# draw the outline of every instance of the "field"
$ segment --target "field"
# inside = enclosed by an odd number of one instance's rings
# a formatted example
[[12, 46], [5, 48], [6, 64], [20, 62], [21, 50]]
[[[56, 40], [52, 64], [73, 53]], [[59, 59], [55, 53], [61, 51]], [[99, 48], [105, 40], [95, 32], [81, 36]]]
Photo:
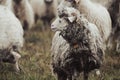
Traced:
[[[50, 30], [50, 26], [49, 28], [45, 30], [41, 30], [42, 25], [43, 26], [41, 22], [38, 22], [35, 28], [31, 29], [33, 30], [26, 31], [24, 36], [25, 38], [25, 43], [23, 48], [21, 52], [22, 57], [19, 62], [20, 64], [21, 71], [17, 73], [14, 71], [11, 64], [5, 64], [1, 63], [0, 66], [0, 80], [56, 80], [54, 76], [52, 74], [51, 67], [50, 69], [51, 63], [50, 64], [51, 58], [51, 53], [50, 51], [52, 38], [54, 34], [55, 33]], [[120, 54], [115, 52], [109, 52], [105, 51], [107, 52], [105, 58], [104, 64], [101, 69], [101, 76], [97, 77], [94, 73], [91, 73], [90, 80], [120, 80]], [[83, 80], [80, 76], [80, 79], [78, 80]]]
[[[53, 77], [52, 72], [50, 68], [51, 52], [50, 54], [51, 42], [52, 38], [54, 33], [48, 28], [47, 30], [43, 31], [41, 29], [39, 25], [41, 25], [41, 23], [38, 23], [38, 27], [37, 25], [34, 29], [25, 32], [25, 44], [23, 48], [21, 53], [22, 57], [20, 60], [20, 62], [21, 72], [17, 73], [13, 71], [12, 65], [8, 64], [4, 64], [0, 65], [0, 80], [55, 80], [54, 75]], [[120, 55], [115, 53], [111, 54], [107, 53], [106, 56], [104, 64], [102, 68], [101, 69], [102, 73], [101, 77], [96, 77], [96, 75], [92, 74], [91, 75], [90, 80], [94, 80], [98, 79], [105, 80], [120, 80]]]

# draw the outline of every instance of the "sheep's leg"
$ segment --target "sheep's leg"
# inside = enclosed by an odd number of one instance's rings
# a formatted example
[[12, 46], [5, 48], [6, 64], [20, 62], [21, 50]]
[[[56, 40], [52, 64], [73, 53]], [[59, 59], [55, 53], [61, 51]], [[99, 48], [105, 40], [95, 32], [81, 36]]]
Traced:
[[57, 80], [67, 80], [67, 76], [63, 71], [62, 73], [58, 73], [57, 76]]
[[84, 80], [88, 80], [88, 72], [86, 71], [84, 71]]
[[20, 71], [20, 69], [17, 61], [14, 65], [15, 72], [16, 71]]
[[43, 30], [45, 30], [50, 26], [50, 22], [46, 19], [44, 19], [43, 23], [44, 25]]
[[23, 23], [23, 28], [24, 30], [28, 30], [29, 29], [29, 25], [27, 21], [25, 20]]
[[21, 57], [21, 55], [16, 52], [12, 51], [11, 54], [13, 54], [15, 63], [14, 62], [14, 66], [13, 64], [15, 70], [18, 71], [20, 70], [18, 63], [18, 62]]
[[120, 46], [119, 42], [117, 42], [116, 47], [116, 51], [119, 52], [120, 52]]
[[35, 24], [36, 24], [39, 18], [37, 14], [35, 14], [34, 21], [35, 19]]

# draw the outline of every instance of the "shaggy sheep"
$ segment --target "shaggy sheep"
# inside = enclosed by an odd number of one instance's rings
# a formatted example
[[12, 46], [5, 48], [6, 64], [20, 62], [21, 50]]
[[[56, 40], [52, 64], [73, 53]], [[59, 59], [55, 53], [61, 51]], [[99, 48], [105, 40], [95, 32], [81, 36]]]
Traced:
[[13, 8], [12, 6], [13, 10], [13, 11], [16, 16], [21, 22], [23, 26], [23, 27], [26, 31], [26, 29], [31, 29], [34, 25], [34, 15], [33, 10], [28, 0], [12, 0], [12, 4]]
[[103, 46], [103, 41], [101, 37], [100, 32], [96, 26], [96, 25], [93, 24], [87, 21], [79, 12], [79, 11], [73, 8], [67, 8], [69, 7], [65, 8], [64, 8], [62, 12], [62, 17], [61, 15], [59, 19], [59, 17], [52, 23], [51, 28], [56, 31], [57, 31], [53, 39], [52, 44], [52, 62], [53, 72], [57, 74], [57, 76], [58, 80], [75, 80], [79, 73], [84, 72], [84, 80], [88, 80], [88, 73], [92, 70], [97, 69], [101, 66], [103, 58], [104, 53]]
[[47, 26], [51, 24], [51, 20], [55, 17], [57, 16], [57, 0], [30, 0], [30, 2], [34, 11], [35, 19], [35, 21], [36, 23], [39, 18], [44, 22], [42, 23], [46, 26]]
[[104, 42], [107, 41], [109, 36], [111, 32], [111, 19], [109, 14], [107, 10], [108, 9], [106, 9], [102, 6], [99, 4], [91, 2], [91, 0], [62, 0], [62, 1], [58, 7], [57, 11], [58, 9], [58, 13], [60, 16], [62, 12], [62, 8], [66, 7], [64, 6], [73, 7], [77, 9], [82, 13], [80, 14], [84, 14], [85, 18], [90, 22], [96, 25], [100, 31], [100, 35], [101, 34], [104, 41]]
[[109, 42], [108, 46], [109, 48], [118, 52], [120, 52], [120, 0], [112, 0], [111, 4], [110, 2], [109, 5], [108, 10], [110, 14], [112, 21], [112, 31]]
[[22, 46], [23, 48], [23, 39], [24, 41], [23, 36], [23, 31], [21, 23], [19, 21], [12, 12], [13, 11], [11, 11], [7, 8], [4, 6], [0, 5], [0, 61], [4, 62], [8, 62], [14, 64], [15, 70], [19, 71], [17, 70], [19, 70], [18, 61], [21, 56], [19, 53], [19, 52], [21, 48]]

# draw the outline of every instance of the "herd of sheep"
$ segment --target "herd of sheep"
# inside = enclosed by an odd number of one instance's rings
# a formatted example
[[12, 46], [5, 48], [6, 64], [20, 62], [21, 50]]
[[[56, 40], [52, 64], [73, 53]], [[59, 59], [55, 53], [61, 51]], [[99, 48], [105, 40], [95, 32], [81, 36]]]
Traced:
[[[107, 8], [97, 3], [95, 3], [89, 0], [0, 0], [0, 61], [5, 62], [12, 63], [15, 70], [18, 71], [20, 70], [18, 62], [21, 57], [20, 53], [21, 49], [24, 45], [25, 41], [24, 40], [24, 31], [33, 28], [39, 19], [43, 20], [44, 28], [46, 29], [45, 27], [47, 27], [51, 25], [51, 29], [55, 32], [55, 36], [54, 34], [52, 42], [51, 50], [52, 64], [51, 62], [53, 72], [57, 75], [57, 80], [76, 80], [80, 73], [83, 72], [84, 74], [84, 80], [88, 80], [88, 76], [91, 71], [95, 70], [98, 75], [100, 74], [100, 68], [103, 63], [104, 59], [105, 51], [106, 49], [111, 50], [113, 50], [119, 53], [120, 51], [120, 0], [111, 0]], [[55, 18], [56, 18], [53, 22], [51, 21]]]

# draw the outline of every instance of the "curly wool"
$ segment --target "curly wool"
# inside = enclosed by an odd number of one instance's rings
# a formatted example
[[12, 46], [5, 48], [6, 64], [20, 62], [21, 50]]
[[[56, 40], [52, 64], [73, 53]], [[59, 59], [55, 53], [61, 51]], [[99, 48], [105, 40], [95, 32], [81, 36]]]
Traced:
[[[60, 35], [66, 40], [69, 45], [69, 49], [68, 47], [67, 49], [64, 53], [64, 54], [60, 53], [58, 58], [57, 56], [56, 62], [55, 60], [52, 65], [53, 65], [53, 70], [55, 73], [59, 73], [61, 71], [67, 72], [65, 73], [70, 76], [70, 75], [74, 75], [75, 73], [79, 73], [78, 74], [84, 70], [84, 69], [88, 69], [86, 70], [89, 71], [96, 69], [100, 67], [103, 55], [102, 47], [101, 49], [98, 45], [97, 47], [97, 51], [94, 56], [92, 52], [92, 51], [90, 47], [91, 47], [91, 39], [92, 35], [90, 35], [90, 30], [85, 27], [87, 25], [77, 23], [76, 22], [70, 23], [68, 23], [70, 24], [66, 26], [66, 29], [62, 30], [64, 31], [61, 31], [59, 35]], [[94, 64], [92, 64], [91, 61], [95, 61], [94, 60], [98, 63]], [[77, 47], [74, 46], [77, 45]], [[97, 55], [97, 60], [96, 58]]]

